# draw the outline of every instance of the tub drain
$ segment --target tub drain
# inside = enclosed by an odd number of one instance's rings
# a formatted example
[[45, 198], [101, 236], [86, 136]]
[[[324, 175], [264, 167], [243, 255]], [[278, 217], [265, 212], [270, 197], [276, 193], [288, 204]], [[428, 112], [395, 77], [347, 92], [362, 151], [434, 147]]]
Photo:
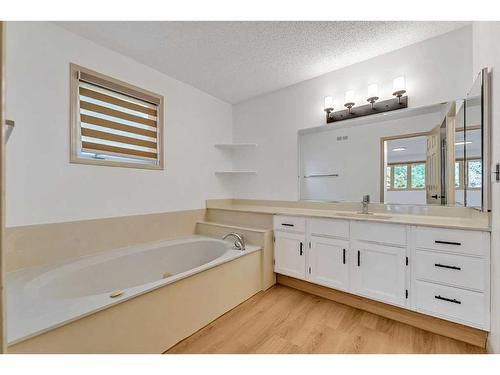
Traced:
[[121, 296], [123, 294], [123, 290], [119, 290], [115, 291], [110, 294], [110, 298], [115, 298]]

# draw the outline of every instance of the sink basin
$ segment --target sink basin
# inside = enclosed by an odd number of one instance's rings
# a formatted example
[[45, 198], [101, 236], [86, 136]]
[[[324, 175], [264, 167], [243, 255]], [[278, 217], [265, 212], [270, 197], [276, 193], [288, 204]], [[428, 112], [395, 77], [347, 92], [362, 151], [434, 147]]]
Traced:
[[361, 218], [366, 217], [364, 218], [373, 219], [390, 219], [392, 216], [386, 214], [370, 213], [365, 214], [360, 212], [337, 212], [336, 215], [344, 217]]

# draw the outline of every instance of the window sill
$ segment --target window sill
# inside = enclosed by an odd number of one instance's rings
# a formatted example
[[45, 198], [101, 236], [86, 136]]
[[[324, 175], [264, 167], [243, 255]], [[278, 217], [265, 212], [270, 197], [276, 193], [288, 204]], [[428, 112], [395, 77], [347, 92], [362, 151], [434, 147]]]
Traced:
[[158, 165], [144, 164], [129, 162], [124, 162], [107, 160], [84, 158], [74, 157], [70, 157], [70, 163], [75, 164], [81, 164], [99, 166], [117, 167], [130, 168], [140, 169], [157, 170], [164, 170], [163, 164]]

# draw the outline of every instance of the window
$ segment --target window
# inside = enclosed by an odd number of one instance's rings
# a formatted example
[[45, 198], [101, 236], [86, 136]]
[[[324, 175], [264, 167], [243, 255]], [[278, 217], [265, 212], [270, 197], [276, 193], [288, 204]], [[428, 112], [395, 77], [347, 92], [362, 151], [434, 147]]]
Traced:
[[[481, 159], [472, 159], [467, 161], [467, 178], [468, 182], [467, 186], [469, 190], [477, 189], [481, 189], [482, 185], [482, 163]], [[465, 170], [463, 160], [457, 160], [455, 163], [455, 185], [456, 189], [460, 190], [464, 189], [465, 182], [465, 178], [464, 174]]]
[[481, 160], [469, 160], [468, 163], [468, 187], [474, 189], [478, 189], [482, 187], [482, 164]]
[[424, 189], [425, 187], [425, 164], [423, 163], [420, 163], [416, 164], [411, 164], [411, 188], [414, 189]]
[[387, 166], [386, 177], [386, 186], [387, 190], [396, 190], [394, 191], [403, 190], [420, 190], [425, 189], [425, 162], [410, 162], [408, 163], [401, 163], [391, 164]]
[[163, 117], [163, 97], [158, 95], [78, 66], [71, 63], [71, 162], [115, 166], [155, 169], [163, 169], [163, 150], [162, 139]]
[[394, 165], [393, 170], [393, 186], [391, 186], [395, 189], [406, 189], [408, 186], [408, 165]]

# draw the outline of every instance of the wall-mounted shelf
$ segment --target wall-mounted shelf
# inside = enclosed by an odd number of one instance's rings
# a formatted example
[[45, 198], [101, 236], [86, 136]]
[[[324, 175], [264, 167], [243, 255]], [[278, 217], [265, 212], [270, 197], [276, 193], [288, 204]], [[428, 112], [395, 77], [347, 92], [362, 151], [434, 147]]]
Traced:
[[[237, 155], [232, 151], [239, 151], [245, 149], [255, 148], [258, 145], [255, 143], [220, 143], [214, 145], [214, 147], [222, 150], [226, 150], [231, 152], [223, 152], [228, 157], [232, 158]], [[221, 170], [219, 171], [215, 171], [215, 175], [235, 176], [240, 175], [249, 175], [258, 173], [252, 170]]]
[[258, 173], [256, 171], [244, 170], [236, 170], [232, 171], [215, 171], [215, 174], [218, 175], [232, 175], [249, 174], [254, 174]]
[[220, 144], [215, 144], [214, 146], [217, 148], [224, 149], [228, 149], [232, 150], [246, 148], [255, 147], [258, 145], [255, 143], [222, 143]]

